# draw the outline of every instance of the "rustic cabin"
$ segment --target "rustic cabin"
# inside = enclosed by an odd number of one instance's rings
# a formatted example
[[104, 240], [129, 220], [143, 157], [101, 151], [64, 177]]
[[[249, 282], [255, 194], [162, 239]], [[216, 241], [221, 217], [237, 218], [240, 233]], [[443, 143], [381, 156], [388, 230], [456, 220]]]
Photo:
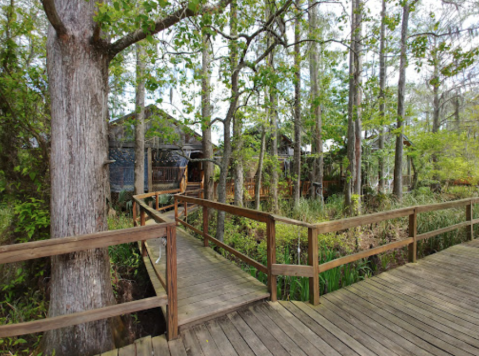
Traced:
[[[159, 191], [180, 188], [180, 184], [186, 184], [190, 187], [199, 186], [203, 176], [202, 164], [197, 162], [190, 162], [187, 158], [203, 158], [201, 135], [192, 130], [153, 104], [145, 108], [145, 191]], [[109, 154], [110, 160], [114, 161], [110, 166], [110, 184], [112, 193], [118, 193], [124, 190], [132, 193], [134, 186], [134, 163], [135, 159], [134, 144], [134, 127], [135, 113], [131, 113], [109, 123]]]

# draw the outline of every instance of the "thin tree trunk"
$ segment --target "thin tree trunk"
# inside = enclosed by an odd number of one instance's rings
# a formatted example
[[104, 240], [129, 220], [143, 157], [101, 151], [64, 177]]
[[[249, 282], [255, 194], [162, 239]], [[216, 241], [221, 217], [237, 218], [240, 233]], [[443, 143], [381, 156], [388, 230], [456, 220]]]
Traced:
[[410, 5], [406, 2], [403, 7], [403, 13], [401, 35], [401, 50], [399, 74], [398, 92], [397, 131], [395, 157], [394, 178], [393, 193], [400, 202], [402, 199], [403, 190], [402, 183], [403, 147], [403, 122], [405, 118], [405, 90], [406, 76], [407, 54], [407, 44], [408, 24], [410, 8]]
[[355, 149], [356, 145], [356, 136], [355, 132], [356, 128], [354, 120], [355, 120], [356, 85], [355, 80], [355, 67], [356, 63], [355, 54], [355, 35], [354, 35], [356, 27], [356, 2], [352, 0], [351, 31], [351, 45], [349, 63], [349, 90], [348, 113], [347, 153], [348, 165], [346, 170], [345, 195], [345, 210], [348, 215], [353, 215], [353, 201], [352, 196], [354, 192], [354, 179], [356, 175], [356, 153]]
[[[322, 185], [323, 181], [323, 153], [322, 130], [322, 113], [319, 98], [318, 71], [319, 54], [318, 53], [318, 42], [311, 42], [310, 59], [310, 73], [311, 87], [310, 91], [311, 101], [311, 114], [315, 122], [314, 145], [314, 151], [317, 156], [314, 161], [314, 166], [313, 171], [314, 181]], [[317, 24], [317, 5], [313, 0], [309, 0], [309, 37], [316, 40]], [[316, 190], [312, 189], [312, 196], [316, 197]]]
[[261, 190], [262, 174], [264, 157], [266, 142], [266, 131], [264, 126], [263, 124], [262, 129], [261, 144], [258, 165], [256, 174], [255, 195], [255, 209], [258, 210], [260, 209]]
[[[213, 159], [212, 135], [210, 121], [211, 123], [210, 82], [210, 51], [207, 37], [203, 36], [202, 63], [202, 104], [201, 108], [202, 112], [202, 125], [203, 129], [202, 132], [203, 140], [202, 138], [203, 157], [207, 159]], [[214, 170], [214, 166], [212, 162], [207, 162], [203, 162], [204, 170], [204, 179], [205, 199], [212, 200], [214, 199], [214, 184], [213, 180]]]
[[460, 94], [459, 89], [456, 93], [456, 98], [454, 102], [454, 110], [455, 124], [455, 128], [457, 133], [460, 133]]
[[294, 79], [295, 94], [294, 109], [294, 151], [293, 174], [293, 201], [294, 205], [298, 205], [300, 200], [301, 168], [301, 129], [302, 125], [301, 120], [301, 60], [300, 46], [301, 20], [299, 8], [295, 20], [295, 34], [294, 57], [294, 64], [295, 68]]
[[384, 126], [385, 128], [385, 96], [386, 74], [387, 70], [386, 63], [385, 43], [386, 29], [385, 16], [386, 18], [386, 0], [382, 0], [381, 24], [380, 35], [380, 50], [379, 57], [380, 75], [379, 112], [380, 117], [379, 132], [379, 146], [378, 169], [378, 187], [379, 193], [385, 194], [385, 178], [384, 155], [385, 133]]
[[145, 112], [145, 63], [143, 58], [145, 54], [144, 49], [141, 44], [137, 43], [136, 46], [136, 82], [137, 86], [136, 90], [135, 113], [136, 113], [135, 126], [135, 150], [134, 173], [134, 194], [144, 194], [145, 190], [144, 188], [145, 172], [145, 126], [144, 122]]
[[[94, 18], [97, 7], [96, 3], [82, 0], [56, 1], [58, 15], [65, 21], [66, 33], [60, 35], [49, 25], [47, 44], [47, 67], [51, 100], [51, 238], [57, 238], [92, 233], [107, 230], [107, 218], [106, 193], [109, 189], [109, 177], [106, 162], [108, 149], [107, 131], [108, 55], [92, 45], [91, 40], [95, 26]], [[49, 318], [107, 306], [115, 303], [110, 277], [110, 262], [107, 249], [94, 249], [52, 257], [52, 273], [50, 291]], [[69, 356], [98, 354], [114, 348], [113, 335], [114, 326], [112, 320], [104, 319], [99, 321], [45, 332], [42, 342], [43, 353], [48, 355]]]
[[356, 113], [355, 124], [355, 150], [356, 168], [355, 185], [354, 189], [355, 193], [358, 197], [358, 205], [357, 207], [359, 213], [360, 209], [360, 199], [362, 192], [362, 163], [361, 159], [362, 155], [362, 107], [361, 109], [362, 101], [362, 78], [361, 80], [362, 72], [362, 18], [363, 4], [361, 0], [356, 0], [356, 13], [355, 48], [356, 52], [355, 59], [356, 61], [354, 77], [355, 75], [355, 109]]
[[[276, 87], [272, 86], [269, 89], [270, 110], [271, 136], [271, 153], [272, 159], [271, 186], [270, 190], [272, 202], [272, 213], [279, 213], [278, 194], [279, 175], [278, 172], [278, 160], [277, 117], [278, 113], [277, 108], [277, 100]], [[274, 51], [272, 51], [268, 57], [269, 65], [274, 72]], [[268, 47], [272, 40], [272, 34], [268, 38]], [[268, 16], [269, 18], [269, 11]]]

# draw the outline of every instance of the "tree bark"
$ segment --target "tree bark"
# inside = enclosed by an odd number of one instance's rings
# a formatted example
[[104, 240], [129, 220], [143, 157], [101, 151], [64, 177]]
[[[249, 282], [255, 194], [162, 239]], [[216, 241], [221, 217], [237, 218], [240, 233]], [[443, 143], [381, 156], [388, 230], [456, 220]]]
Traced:
[[397, 133], [395, 155], [394, 182], [393, 189], [393, 193], [400, 202], [402, 200], [403, 188], [402, 183], [403, 149], [403, 122], [405, 118], [405, 89], [406, 77], [407, 55], [407, 44], [408, 24], [410, 9], [410, 5], [406, 2], [403, 7], [403, 13], [401, 33], [401, 50], [399, 74], [398, 92]]
[[294, 57], [294, 64], [295, 68], [294, 79], [295, 94], [294, 109], [294, 144], [293, 181], [293, 202], [295, 206], [299, 204], [300, 198], [301, 170], [301, 130], [302, 126], [301, 119], [301, 59], [300, 46], [301, 22], [300, 9], [298, 9], [295, 19], [295, 34]]
[[358, 214], [360, 210], [360, 204], [362, 192], [362, 163], [361, 159], [362, 155], [362, 107], [361, 109], [362, 101], [362, 78], [361, 80], [362, 72], [362, 18], [363, 4], [361, 0], [356, 0], [356, 18], [355, 22], [356, 26], [355, 35], [355, 46], [356, 54], [354, 58], [356, 62], [354, 75], [355, 77], [355, 109], [356, 113], [355, 124], [355, 149], [356, 171], [354, 191], [357, 196], [358, 202]]
[[[317, 156], [314, 160], [314, 164], [313, 171], [314, 181], [322, 185], [323, 181], [323, 153], [322, 130], [322, 115], [319, 96], [318, 73], [318, 64], [319, 60], [318, 47], [318, 42], [312, 42], [311, 45], [309, 63], [311, 86], [310, 90], [311, 110], [311, 114], [315, 124], [314, 139], [314, 151]], [[309, 35], [311, 39], [316, 39], [317, 35], [317, 5], [313, 0], [309, 0]], [[312, 189], [312, 196], [316, 197], [316, 189]]]
[[[213, 151], [211, 127], [211, 110], [210, 93], [211, 89], [210, 82], [210, 51], [207, 37], [204, 35], [203, 39], [202, 60], [202, 104], [201, 108], [202, 112], [202, 133], [203, 141], [202, 139], [203, 156], [207, 159], [213, 159], [214, 152]], [[214, 170], [214, 166], [212, 162], [207, 162], [203, 162], [204, 170], [204, 179], [205, 199], [210, 200], [214, 200], [214, 184], [213, 180]]]
[[385, 42], [386, 32], [386, 25], [385, 21], [386, 13], [386, 0], [382, 0], [381, 24], [380, 33], [380, 45], [379, 62], [380, 70], [379, 79], [380, 83], [379, 102], [380, 119], [379, 134], [379, 140], [378, 144], [379, 148], [378, 167], [378, 187], [379, 193], [385, 194], [385, 168], [384, 155], [385, 133], [385, 102], [386, 98], [385, 96], [386, 74], [387, 70], [386, 63]]
[[261, 143], [259, 159], [257, 169], [256, 175], [255, 194], [255, 209], [258, 210], [260, 209], [261, 191], [262, 174], [264, 157], [265, 152], [266, 140], [266, 131], [264, 126], [263, 124], [262, 129]]
[[355, 70], [356, 63], [355, 44], [356, 16], [356, 1], [353, 0], [351, 4], [352, 8], [351, 14], [351, 45], [349, 63], [349, 89], [348, 112], [347, 152], [348, 165], [346, 170], [345, 195], [345, 210], [348, 215], [353, 215], [353, 201], [352, 196], [354, 193], [354, 182], [356, 175], [356, 137], [355, 112], [356, 92], [355, 88], [356, 86], [355, 79], [356, 81]]
[[[141, 44], [137, 43], [136, 46], [136, 82], [137, 86], [136, 91], [135, 112], [136, 116], [135, 121], [135, 150], [134, 173], [134, 195], [146, 193], [144, 187], [145, 169], [145, 125], [144, 121], [145, 115], [145, 74], [144, 49]], [[149, 187], [150, 191], [153, 187]]]
[[[95, 26], [94, 19], [97, 3], [80, 0], [63, 1], [57, 1], [57, 14], [66, 21], [62, 25], [67, 32], [59, 32], [49, 25], [47, 44], [47, 67], [51, 100], [51, 238], [57, 238], [92, 233], [107, 230], [107, 218], [106, 193], [109, 189], [109, 174], [105, 162], [108, 158], [107, 121], [108, 67], [109, 55], [91, 43]], [[49, 318], [102, 307], [114, 304], [115, 300], [110, 280], [110, 263], [107, 248], [89, 250], [52, 257], [52, 275], [50, 289]], [[58, 356], [94, 355], [114, 348], [113, 334], [114, 327], [109, 319], [89, 323], [45, 332], [42, 343], [43, 353], [47, 355], [54, 353]]]

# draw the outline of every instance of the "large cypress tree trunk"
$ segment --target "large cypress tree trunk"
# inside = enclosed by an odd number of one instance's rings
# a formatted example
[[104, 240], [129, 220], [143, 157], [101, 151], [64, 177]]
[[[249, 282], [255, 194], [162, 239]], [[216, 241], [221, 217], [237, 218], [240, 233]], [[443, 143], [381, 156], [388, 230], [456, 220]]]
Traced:
[[[141, 44], [137, 43], [136, 48], [137, 63], [136, 66], [136, 82], [137, 86], [136, 90], [135, 113], [136, 113], [135, 124], [135, 150], [134, 173], [134, 194], [144, 194], [145, 164], [145, 125], [144, 121], [145, 113], [145, 73], [144, 50]], [[149, 187], [150, 191], [153, 187]]]
[[[92, 233], [107, 230], [106, 193], [109, 189], [108, 169], [106, 164], [108, 147], [107, 130], [108, 55], [91, 44], [95, 25], [93, 21], [96, 3], [82, 0], [56, 1], [58, 14], [64, 19], [65, 32], [58, 35], [51, 25], [48, 30], [47, 51], [47, 66], [51, 99], [51, 192], [51, 237], [55, 238]], [[115, 303], [110, 280], [110, 263], [107, 249], [96, 249], [53, 257], [50, 295], [49, 318], [106, 306]], [[45, 332], [43, 343], [44, 354], [49, 355], [55, 352], [56, 356], [92, 355], [114, 348], [112, 325], [109, 319]]]
[[295, 68], [294, 79], [295, 94], [294, 109], [294, 151], [293, 174], [293, 199], [294, 205], [298, 205], [300, 198], [301, 168], [301, 107], [301, 61], [300, 44], [301, 22], [300, 9], [297, 11], [295, 21], [295, 34], [294, 57], [294, 64]]
[[[202, 139], [203, 154], [204, 158], [213, 159], [213, 151], [211, 129], [211, 114], [210, 91], [210, 53], [207, 39], [205, 35], [203, 39], [202, 60], [202, 112], [203, 128], [202, 132], [203, 140]], [[204, 179], [205, 199], [213, 200], [214, 196], [214, 184], [213, 180], [214, 170], [214, 166], [212, 162], [203, 161], [204, 169]]]
[[402, 183], [402, 172], [403, 150], [403, 122], [405, 118], [405, 90], [406, 76], [407, 54], [407, 42], [408, 24], [410, 9], [410, 5], [406, 2], [403, 7], [403, 13], [401, 33], [401, 52], [399, 74], [398, 92], [397, 131], [398, 131], [396, 140], [395, 159], [394, 176], [393, 193], [400, 202], [402, 199], [403, 190]]
[[378, 181], [379, 179], [378, 189], [381, 194], [385, 192], [384, 152], [385, 134], [384, 126], [385, 124], [384, 120], [385, 116], [385, 96], [386, 74], [385, 45], [385, 39], [386, 25], [385, 21], [386, 11], [386, 0], [382, 0], [381, 24], [380, 33], [380, 51], [379, 55], [380, 75], [379, 112], [380, 117], [379, 138], [379, 148], [380, 152], [378, 160]]

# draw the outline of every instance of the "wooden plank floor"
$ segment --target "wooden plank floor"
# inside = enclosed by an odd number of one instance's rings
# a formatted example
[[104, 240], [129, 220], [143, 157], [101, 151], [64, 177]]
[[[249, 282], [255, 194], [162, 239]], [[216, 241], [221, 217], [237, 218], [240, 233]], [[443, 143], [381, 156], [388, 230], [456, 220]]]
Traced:
[[[472, 242], [456, 246], [418, 261], [334, 292], [321, 297], [321, 305], [316, 307], [304, 302], [263, 302], [254, 304], [182, 331], [179, 339], [167, 343], [162, 336], [135, 343], [136, 350], [130, 355], [144, 355], [137, 350], [150, 342], [153, 355], [206, 355], [360, 355], [364, 356], [381, 355], [479, 355], [479, 239]], [[155, 342], [162, 345], [161, 353], [156, 353]], [[127, 354], [117, 350], [110, 355]]]
[[[191, 236], [182, 228], [178, 226], [176, 235], [177, 239], [178, 302], [178, 314], [180, 330], [200, 322], [222, 315], [246, 305], [269, 297], [266, 286], [250, 275], [211, 249], [203, 247], [203, 242]], [[164, 250], [162, 246], [162, 257], [158, 263], [149, 264], [147, 259], [145, 259], [151, 280], [158, 295], [164, 295], [165, 293], [152, 268], [156, 269], [161, 276], [165, 276], [165, 260]], [[160, 252], [160, 239], [147, 241], [148, 252], [154, 263], [158, 259]]]

